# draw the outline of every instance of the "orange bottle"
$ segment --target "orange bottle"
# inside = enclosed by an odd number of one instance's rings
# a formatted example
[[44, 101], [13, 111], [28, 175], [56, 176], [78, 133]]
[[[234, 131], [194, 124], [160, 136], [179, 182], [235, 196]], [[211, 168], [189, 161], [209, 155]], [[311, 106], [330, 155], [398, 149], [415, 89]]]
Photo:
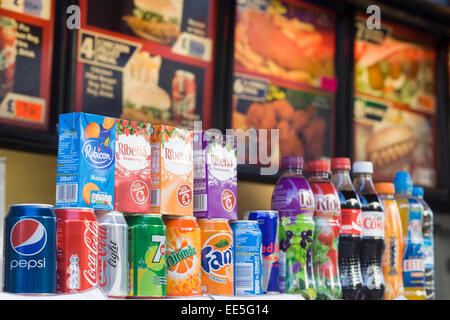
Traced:
[[227, 219], [200, 219], [198, 222], [201, 232], [201, 276], [202, 294], [226, 295], [231, 296], [233, 295], [234, 274], [233, 269], [233, 234]]
[[166, 227], [166, 252], [167, 276], [167, 283], [166, 292], [167, 296], [194, 296], [201, 295], [201, 274], [200, 270], [201, 260], [201, 238], [199, 225], [194, 217], [171, 217], [165, 216], [164, 220]]
[[393, 183], [384, 183], [375, 183], [375, 187], [384, 205], [385, 244], [385, 248], [382, 261], [382, 266], [385, 285], [385, 300], [393, 300], [400, 295], [404, 295], [402, 263], [403, 245], [403, 239], [402, 228], [399, 210], [395, 200], [394, 201], [395, 188]]
[[154, 125], [151, 140], [152, 146], [151, 181], [151, 213], [167, 215], [188, 216], [193, 216], [193, 131], [164, 125]]

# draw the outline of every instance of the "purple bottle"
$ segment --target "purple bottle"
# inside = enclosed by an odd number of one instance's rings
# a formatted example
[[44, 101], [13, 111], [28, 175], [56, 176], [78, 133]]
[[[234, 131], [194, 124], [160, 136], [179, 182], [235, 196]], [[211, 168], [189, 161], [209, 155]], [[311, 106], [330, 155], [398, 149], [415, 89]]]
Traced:
[[313, 192], [307, 180], [303, 175], [303, 157], [285, 157], [282, 161], [283, 174], [276, 184], [272, 197], [272, 210], [279, 211], [280, 227], [280, 250], [279, 287], [280, 292], [297, 294], [301, 294], [307, 299], [315, 300], [316, 292], [312, 264], [312, 243], [315, 225], [313, 218], [315, 206]]

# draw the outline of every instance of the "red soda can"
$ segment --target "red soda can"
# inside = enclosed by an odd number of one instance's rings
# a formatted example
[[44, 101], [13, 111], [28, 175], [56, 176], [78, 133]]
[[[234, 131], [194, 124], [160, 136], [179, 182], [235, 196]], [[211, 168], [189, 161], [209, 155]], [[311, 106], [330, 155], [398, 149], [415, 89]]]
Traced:
[[56, 293], [70, 293], [84, 291], [97, 286], [99, 276], [98, 267], [98, 222], [93, 209], [57, 209], [55, 212], [57, 220], [57, 262]]

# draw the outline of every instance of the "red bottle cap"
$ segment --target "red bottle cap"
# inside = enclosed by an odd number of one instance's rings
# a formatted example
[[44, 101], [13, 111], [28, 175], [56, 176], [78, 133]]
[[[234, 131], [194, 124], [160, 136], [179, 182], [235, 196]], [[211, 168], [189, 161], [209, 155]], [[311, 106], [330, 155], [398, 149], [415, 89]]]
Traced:
[[349, 158], [333, 158], [331, 162], [331, 166], [332, 170], [339, 169], [350, 170], [351, 168], [351, 162]]
[[325, 160], [313, 160], [308, 162], [308, 170], [311, 172], [328, 172], [329, 170], [329, 162]]

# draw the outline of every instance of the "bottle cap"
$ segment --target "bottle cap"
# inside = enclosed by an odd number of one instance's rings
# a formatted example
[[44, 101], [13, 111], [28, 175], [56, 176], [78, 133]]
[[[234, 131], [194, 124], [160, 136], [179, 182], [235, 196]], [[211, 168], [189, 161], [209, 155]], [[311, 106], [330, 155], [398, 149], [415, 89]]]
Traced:
[[329, 162], [325, 160], [313, 160], [308, 162], [308, 171], [313, 172], [328, 172], [329, 170]]
[[416, 186], [413, 187], [412, 195], [416, 197], [423, 197], [424, 195], [424, 188]]
[[303, 169], [304, 162], [302, 157], [296, 156], [287, 156], [289, 157], [284, 157], [282, 160], [282, 168], [285, 169]]
[[377, 193], [382, 194], [395, 194], [395, 187], [393, 183], [387, 182], [379, 182], [374, 184], [375, 188]]
[[353, 173], [364, 173], [373, 174], [373, 166], [372, 162], [366, 161], [361, 161], [359, 162], [354, 162], [353, 165]]
[[351, 168], [351, 162], [349, 158], [333, 158], [331, 162], [331, 166], [332, 170], [339, 169], [350, 170]]
[[407, 192], [408, 193], [412, 193], [413, 187], [413, 183], [410, 174], [407, 172], [397, 172], [395, 176], [394, 181], [395, 189], [396, 193], [403, 193]]

